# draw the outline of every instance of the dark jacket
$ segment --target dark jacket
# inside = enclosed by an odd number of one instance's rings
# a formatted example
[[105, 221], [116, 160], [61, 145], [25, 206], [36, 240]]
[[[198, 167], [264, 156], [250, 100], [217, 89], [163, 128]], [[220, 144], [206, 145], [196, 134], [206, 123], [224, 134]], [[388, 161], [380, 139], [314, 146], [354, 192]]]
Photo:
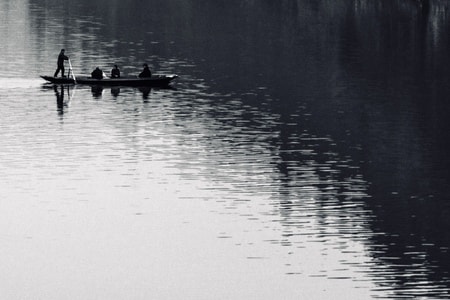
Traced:
[[145, 66], [143, 70], [139, 75], [140, 78], [149, 77], [153, 76], [152, 75], [152, 74], [148, 66]]
[[97, 67], [91, 74], [91, 77], [95, 79], [101, 79], [103, 78], [103, 74], [102, 70]]
[[64, 67], [64, 60], [68, 60], [69, 58], [62, 53], [61, 52], [58, 56], [57, 63], [58, 67]]
[[120, 78], [120, 70], [117, 68], [113, 68], [111, 71], [111, 78]]

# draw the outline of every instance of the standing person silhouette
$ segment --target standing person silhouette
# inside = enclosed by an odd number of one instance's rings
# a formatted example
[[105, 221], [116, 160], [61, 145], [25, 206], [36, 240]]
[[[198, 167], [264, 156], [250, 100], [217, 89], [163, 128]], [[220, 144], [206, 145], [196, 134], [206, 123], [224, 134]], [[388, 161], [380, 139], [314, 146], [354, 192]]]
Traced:
[[68, 60], [69, 58], [63, 53], [65, 53], [65, 49], [61, 49], [61, 50], [58, 56], [57, 63], [57, 68], [54, 74], [55, 79], [56, 78], [60, 70], [62, 73], [62, 77], [66, 77], [64, 75], [65, 70], [64, 65], [64, 60]]

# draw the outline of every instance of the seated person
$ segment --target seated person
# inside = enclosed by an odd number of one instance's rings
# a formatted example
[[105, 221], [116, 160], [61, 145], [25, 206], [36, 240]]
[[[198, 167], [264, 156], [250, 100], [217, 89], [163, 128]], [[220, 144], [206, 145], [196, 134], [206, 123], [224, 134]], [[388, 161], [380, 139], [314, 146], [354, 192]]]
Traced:
[[103, 77], [103, 71], [97, 67], [96, 68], [91, 74], [91, 77], [95, 79], [102, 79]]
[[120, 78], [120, 71], [117, 65], [114, 65], [114, 67], [111, 71], [111, 78]]
[[152, 75], [152, 74], [147, 64], [145, 64], [147, 63], [143, 64], [144, 68], [142, 72], [140, 73], [138, 77], [143, 78], [151, 77]]

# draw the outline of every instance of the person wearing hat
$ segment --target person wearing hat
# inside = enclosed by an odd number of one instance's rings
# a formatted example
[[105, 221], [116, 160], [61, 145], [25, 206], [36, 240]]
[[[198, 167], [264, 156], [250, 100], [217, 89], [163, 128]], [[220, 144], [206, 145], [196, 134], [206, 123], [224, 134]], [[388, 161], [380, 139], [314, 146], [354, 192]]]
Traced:
[[143, 70], [139, 75], [138, 77], [140, 78], [144, 78], [151, 77], [152, 75], [152, 74], [147, 64], [145, 62], [143, 65], [144, 69]]
[[64, 61], [69, 59], [70, 58], [65, 55], [65, 49], [61, 49], [61, 50], [58, 56], [57, 63], [57, 68], [54, 74], [54, 77], [58, 77], [57, 76], [60, 70], [63, 78], [64, 76], [65, 78], [64, 74], [65, 70], [64, 65]]

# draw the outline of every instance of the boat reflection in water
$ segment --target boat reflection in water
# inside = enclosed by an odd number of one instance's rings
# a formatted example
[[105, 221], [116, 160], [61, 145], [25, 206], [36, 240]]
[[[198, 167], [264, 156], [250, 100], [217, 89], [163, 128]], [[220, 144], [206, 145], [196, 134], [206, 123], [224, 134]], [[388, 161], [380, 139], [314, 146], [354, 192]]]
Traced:
[[[65, 111], [69, 106], [70, 102], [74, 96], [74, 92], [77, 87], [73, 85], [67, 84], [46, 84], [48, 83], [42, 85], [42, 90], [46, 91], [52, 89], [54, 92], [56, 97], [57, 107], [58, 112], [61, 114], [65, 113]], [[142, 97], [145, 101], [149, 99], [152, 88], [150, 87], [129, 87], [125, 89], [125, 93], [131, 93], [135, 94], [136, 90], [142, 93]], [[105, 87], [101, 85], [94, 85], [90, 87], [90, 92], [94, 100], [95, 99], [99, 99], [103, 97], [104, 93]], [[109, 87], [111, 96], [115, 99], [118, 98], [123, 90], [123, 88], [119, 87]]]

